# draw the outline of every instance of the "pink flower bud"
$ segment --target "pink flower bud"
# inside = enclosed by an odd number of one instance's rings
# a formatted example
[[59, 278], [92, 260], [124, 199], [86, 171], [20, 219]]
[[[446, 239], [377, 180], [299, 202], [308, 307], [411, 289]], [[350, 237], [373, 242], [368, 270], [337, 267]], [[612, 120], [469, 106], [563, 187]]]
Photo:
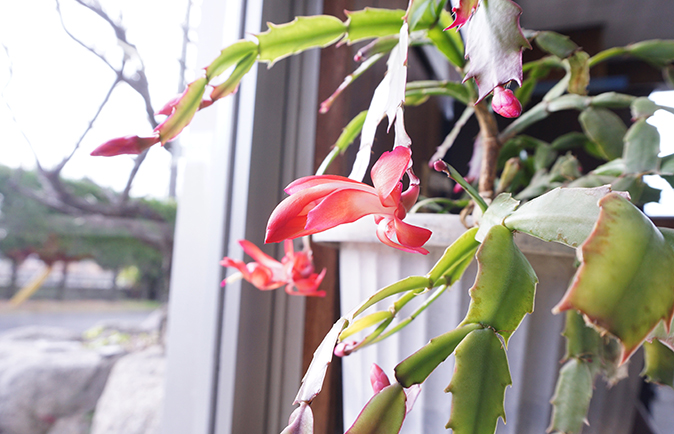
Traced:
[[97, 147], [90, 155], [95, 156], [112, 156], [126, 154], [139, 154], [160, 140], [158, 136], [145, 137], [133, 136], [124, 136], [126, 137], [115, 138]]
[[435, 160], [432, 164], [432, 168], [437, 171], [439, 172], [443, 172], [448, 170], [447, 164], [442, 160], [438, 159], [439, 160]]
[[521, 103], [519, 102], [510, 89], [506, 89], [501, 86], [494, 87], [492, 102], [492, 107], [495, 112], [506, 118], [514, 118], [520, 116], [522, 109]]
[[376, 394], [384, 388], [391, 384], [389, 379], [384, 372], [377, 364], [373, 363], [370, 370], [370, 380], [374, 393]]

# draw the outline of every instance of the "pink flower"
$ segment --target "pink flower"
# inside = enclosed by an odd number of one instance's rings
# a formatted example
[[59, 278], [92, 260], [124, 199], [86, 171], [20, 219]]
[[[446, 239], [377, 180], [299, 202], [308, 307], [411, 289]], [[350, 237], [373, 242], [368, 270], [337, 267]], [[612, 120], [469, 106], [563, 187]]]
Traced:
[[406, 147], [399, 145], [390, 152], [385, 152], [372, 168], [371, 175], [375, 187], [343, 177], [331, 175], [311, 176], [298, 179], [289, 185], [285, 190], [290, 196], [282, 201], [273, 212], [268, 223], [265, 243], [276, 242], [289, 238], [294, 238], [321, 232], [345, 223], [353, 222], [367, 215], [373, 215], [377, 224], [377, 237], [385, 244], [404, 251], [428, 254], [427, 250], [422, 247], [432, 234], [429, 230], [407, 224], [402, 221], [418, 196], [418, 184], [412, 183], [404, 193], [400, 181], [409, 165], [412, 152]]
[[125, 136], [125, 137], [115, 138], [97, 147], [90, 155], [95, 156], [112, 156], [126, 154], [139, 154], [161, 140], [156, 136], [149, 137]]
[[492, 107], [495, 112], [506, 118], [514, 118], [520, 116], [522, 109], [521, 104], [510, 89], [506, 89], [501, 86], [494, 87], [492, 102]]
[[[285, 291], [289, 294], [294, 295], [317, 296], [321, 297], [325, 296], [325, 291], [318, 291], [317, 289], [325, 275], [326, 268], [320, 274], [314, 273], [314, 269], [311, 250], [307, 248], [299, 252], [295, 253], [291, 239], [284, 242], [285, 255], [280, 262], [263, 252], [252, 243], [246, 240], [240, 240], [239, 243], [243, 249], [255, 262], [244, 263], [244, 262], [226, 257], [221, 261], [221, 265], [227, 267], [233, 267], [239, 270], [240, 274], [234, 276], [243, 278], [261, 290], [271, 290], [286, 285]], [[222, 287], [232, 276], [222, 281]]]

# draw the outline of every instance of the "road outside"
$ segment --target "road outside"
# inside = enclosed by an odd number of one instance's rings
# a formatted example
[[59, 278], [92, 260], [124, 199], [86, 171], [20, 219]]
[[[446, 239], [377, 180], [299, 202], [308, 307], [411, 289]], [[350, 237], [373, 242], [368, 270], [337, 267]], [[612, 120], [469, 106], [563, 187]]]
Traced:
[[61, 301], [43, 300], [29, 300], [16, 308], [3, 299], [0, 303], [0, 333], [13, 328], [32, 325], [63, 327], [78, 332], [83, 332], [100, 322], [113, 322], [123, 324], [137, 324], [143, 321], [153, 311], [159, 307], [158, 303], [143, 301], [114, 301], [92, 300]]

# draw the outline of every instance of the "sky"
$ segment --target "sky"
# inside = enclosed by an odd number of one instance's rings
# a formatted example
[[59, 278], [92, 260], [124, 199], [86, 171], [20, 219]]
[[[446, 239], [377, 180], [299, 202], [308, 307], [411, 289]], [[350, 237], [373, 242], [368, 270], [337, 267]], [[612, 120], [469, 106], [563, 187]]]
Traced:
[[[0, 102], [0, 164], [28, 169], [35, 168], [36, 156], [44, 168], [53, 167], [72, 151], [98, 109], [114, 79], [113, 71], [99, 59], [71, 39], [62, 28], [57, 12], [55, 0], [0, 1], [0, 91], [2, 95]], [[153, 105], [156, 110], [177, 94], [179, 82], [179, 60], [182, 41], [181, 27], [186, 15], [187, 0], [122, 0], [102, 2], [104, 9], [116, 20], [123, 10], [122, 21], [127, 29], [127, 39], [136, 45], [146, 67]], [[134, 162], [132, 156], [92, 157], [88, 154], [100, 144], [112, 138], [127, 135], [146, 135], [153, 132], [145, 113], [142, 99], [126, 85], [118, 86], [72, 159], [62, 172], [64, 177], [75, 179], [87, 177], [98, 183], [122, 191]], [[61, 9], [66, 27], [85, 43], [106, 56], [113, 65], [120, 65], [124, 52], [109, 26], [95, 14], [71, 0], [61, 0]], [[155, 146], [150, 151], [138, 174], [131, 192], [133, 196], [167, 197], [172, 156], [165, 149]], [[198, 6], [191, 16], [198, 17]]]

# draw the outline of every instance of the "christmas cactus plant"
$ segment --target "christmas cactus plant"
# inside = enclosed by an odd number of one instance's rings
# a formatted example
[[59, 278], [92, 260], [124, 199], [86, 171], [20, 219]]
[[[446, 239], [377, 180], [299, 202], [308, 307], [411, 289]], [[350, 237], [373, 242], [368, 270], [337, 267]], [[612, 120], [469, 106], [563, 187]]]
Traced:
[[[417, 315], [460, 278], [472, 260], [479, 266], [465, 319], [455, 328], [435, 338], [396, 366], [392, 383], [377, 366], [371, 375], [374, 394], [348, 433], [398, 433], [422, 382], [452, 354], [456, 357], [455, 372], [446, 390], [453, 395], [447, 428], [456, 433], [493, 434], [499, 417], [505, 420], [504, 395], [511, 381], [508, 363], [508, 341], [526, 315], [534, 310], [537, 274], [516, 245], [512, 234], [519, 232], [576, 249], [579, 265], [568, 290], [553, 311], [566, 314], [567, 351], [554, 396], [550, 432], [577, 433], [582, 428], [597, 374], [612, 375], [640, 346], [645, 346], [645, 376], [652, 382], [674, 385], [674, 332], [670, 329], [674, 307], [674, 230], [655, 227], [637, 206], [654, 199], [656, 191], [643, 183], [644, 175], [658, 174], [674, 184], [674, 155], [659, 157], [659, 133], [646, 120], [662, 107], [646, 99], [613, 92], [587, 95], [591, 68], [615, 56], [631, 56], [671, 74], [674, 41], [650, 40], [589, 55], [565, 36], [550, 31], [523, 31], [518, 23], [522, 11], [512, 0], [460, 0], [450, 12], [446, 0], [413, 0], [407, 10], [367, 9], [346, 13], [346, 21], [327, 15], [300, 17], [225, 48], [183, 94], [167, 104], [160, 113], [168, 117], [147, 137], [132, 136], [111, 140], [94, 151], [93, 155], [133, 154], [174, 139], [200, 110], [235, 92], [241, 79], [256, 62], [273, 63], [312, 48], [369, 41], [358, 54], [360, 65], [319, 109], [324, 112], [366, 70], [388, 54], [387, 73], [373, 92], [370, 107], [347, 124], [340, 138], [315, 175], [296, 180], [286, 188], [288, 195], [269, 217], [266, 242], [286, 241], [286, 255], [280, 263], [243, 240], [244, 249], [257, 261], [246, 264], [226, 258], [223, 263], [263, 290], [284, 286], [290, 294], [317, 296], [323, 273], [315, 274], [308, 242], [298, 254], [287, 240], [305, 237], [372, 214], [377, 236], [385, 245], [414, 254], [425, 254], [430, 231], [404, 222], [418, 198], [420, 181], [412, 169], [414, 145], [405, 131], [405, 107], [424, 103], [431, 96], [450, 96], [466, 107], [433, 159], [432, 167], [454, 179], [472, 201], [461, 213], [472, 214], [474, 223], [425, 275], [409, 276], [384, 288], [373, 288], [372, 296], [337, 321], [319, 346], [296, 397], [297, 407], [283, 433], [313, 433], [311, 403], [320, 391], [328, 365], [335, 356], [342, 357], [394, 334], [409, 322], [395, 318], [402, 307], [417, 297], [426, 297]], [[411, 45], [433, 46], [462, 77], [462, 82], [438, 81], [407, 82], [407, 52]], [[470, 175], [463, 177], [443, 158], [467, 120], [474, 115], [480, 126]], [[523, 134], [529, 127], [561, 111], [576, 110], [583, 132], [570, 132], [549, 143]], [[376, 127], [385, 117], [394, 131], [394, 147], [375, 162], [371, 170], [372, 185], [362, 183], [370, 163]], [[360, 135], [360, 143], [350, 176], [324, 175], [326, 167]], [[529, 104], [534, 87], [551, 70], [559, 70], [562, 77], [535, 106]], [[602, 163], [584, 174], [574, 153], [579, 149]], [[536, 45], [546, 56], [523, 65], [521, 52]], [[627, 126], [612, 110], [631, 108], [632, 122]], [[370, 308], [382, 300], [393, 300], [391, 309], [372, 312]], [[516, 118], [500, 131], [495, 116]]]

